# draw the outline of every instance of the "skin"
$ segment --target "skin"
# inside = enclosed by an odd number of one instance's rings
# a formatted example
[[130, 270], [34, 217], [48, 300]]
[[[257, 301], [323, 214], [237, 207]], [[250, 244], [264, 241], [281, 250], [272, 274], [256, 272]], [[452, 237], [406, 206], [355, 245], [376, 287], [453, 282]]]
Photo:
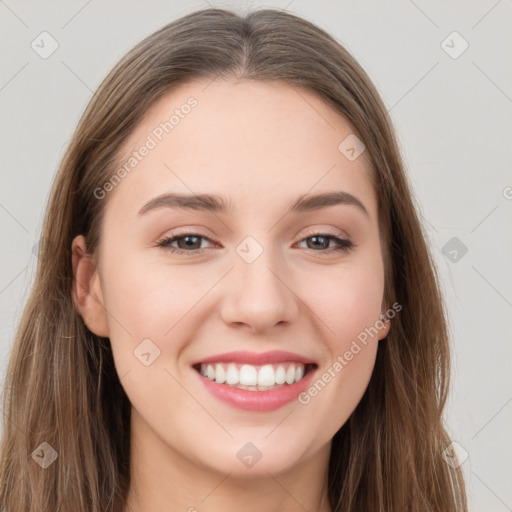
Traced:
[[[384, 271], [379, 234], [376, 196], [368, 178], [370, 170], [364, 155], [351, 162], [337, 149], [341, 141], [354, 131], [348, 122], [313, 93], [283, 84], [234, 80], [186, 83], [163, 97], [149, 109], [124, 146], [123, 157], [142, 145], [151, 130], [194, 95], [199, 104], [107, 195], [99, 248], [89, 256], [82, 235], [73, 240], [74, 300], [90, 330], [111, 340], [117, 372], [132, 404], [131, 485], [126, 511], [187, 510], [231, 512], [237, 510], [279, 512], [310, 510], [329, 511], [325, 490], [331, 439], [357, 406], [366, 388], [373, 370], [378, 343], [389, 332], [389, 322], [306, 406], [294, 401], [272, 412], [241, 411], [215, 399], [203, 386], [191, 364], [202, 358], [233, 350], [288, 350], [316, 360], [319, 378], [366, 327], [373, 326], [383, 311]], [[214, 193], [230, 198], [234, 210], [226, 214], [172, 209], [164, 207], [139, 215], [138, 210], [151, 199], [165, 192]], [[369, 217], [352, 205], [338, 205], [302, 213], [285, 213], [296, 196], [341, 190], [351, 193], [367, 207]], [[156, 244], [159, 240], [176, 232], [201, 234], [202, 254], [174, 254]], [[308, 244], [308, 229], [350, 239], [356, 246], [350, 252], [334, 251], [335, 240]], [[133, 350], [147, 337], [160, 349], [160, 356], [147, 367], [134, 356]], [[249, 234], [262, 246], [263, 253], [249, 265], [235, 250]], [[260, 460], [248, 469], [235, 455], [249, 441], [263, 454]]]

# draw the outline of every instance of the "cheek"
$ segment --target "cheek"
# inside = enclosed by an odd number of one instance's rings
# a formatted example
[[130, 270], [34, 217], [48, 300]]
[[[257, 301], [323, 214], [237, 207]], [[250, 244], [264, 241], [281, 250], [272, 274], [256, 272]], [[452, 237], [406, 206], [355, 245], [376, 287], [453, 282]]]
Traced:
[[319, 319], [316, 325], [321, 331], [318, 338], [324, 342], [325, 357], [312, 385], [300, 397], [299, 403], [305, 407], [314, 410], [319, 422], [318, 426], [325, 434], [325, 440], [330, 439], [347, 420], [359, 403], [369, 383], [373, 370], [379, 342], [378, 332], [375, 326], [381, 312], [381, 307], [383, 288], [383, 277], [380, 272], [379, 265], [376, 263], [372, 265], [340, 270], [325, 281], [317, 281], [318, 287], [310, 288], [309, 305]]
[[175, 366], [175, 362], [200, 325], [209, 301], [208, 293], [224, 271], [212, 268], [206, 264], [196, 265], [175, 264], [169, 265], [162, 259], [143, 258], [139, 255], [123, 253], [122, 255], [105, 255], [103, 269], [103, 296], [108, 316], [111, 343], [118, 372], [121, 377], [134, 369], [140, 370], [141, 363], [136, 359], [138, 352], [155, 354], [159, 355], [151, 364], [151, 368], [170, 368]]
[[153, 262], [136, 256], [125, 255], [119, 264], [104, 265], [104, 279], [106, 291], [104, 295], [105, 304], [109, 311], [134, 335], [162, 337], [183, 316], [197, 303], [215, 280], [208, 270], [201, 272], [198, 266], [188, 265], [166, 265], [163, 261]]
[[345, 345], [366, 329], [374, 326], [380, 315], [384, 286], [384, 280], [381, 265], [377, 260], [371, 264], [349, 265], [336, 268], [332, 267], [324, 275], [317, 273], [315, 278], [304, 291], [301, 297], [320, 319], [324, 327], [326, 335], [331, 341], [332, 348], [338, 350], [344, 350]]
[[[155, 400], [171, 396], [175, 407], [187, 408], [189, 398], [173, 377], [179, 378], [174, 362], [189, 339], [195, 324], [194, 307], [211, 286], [212, 279], [201, 282], [193, 269], [177, 266], [173, 268], [157, 263], [151, 264], [136, 255], [123, 254], [121, 259], [113, 255], [105, 258], [103, 269], [104, 302], [108, 315], [111, 343], [116, 369], [130, 401], [143, 417], [153, 418]], [[173, 418], [169, 414], [168, 422]], [[166, 412], [160, 411], [163, 417]]]

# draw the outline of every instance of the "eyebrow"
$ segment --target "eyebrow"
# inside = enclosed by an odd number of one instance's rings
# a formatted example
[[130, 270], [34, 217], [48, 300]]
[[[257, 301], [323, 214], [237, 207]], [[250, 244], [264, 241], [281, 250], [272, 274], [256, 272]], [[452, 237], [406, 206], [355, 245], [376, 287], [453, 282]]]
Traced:
[[[141, 215], [155, 209], [165, 207], [170, 208], [196, 210], [197, 211], [208, 211], [214, 213], [226, 213], [231, 210], [232, 206], [231, 201], [225, 199], [224, 197], [212, 194], [192, 194], [164, 193], [150, 200], [139, 210], [138, 214]], [[295, 212], [304, 212], [321, 209], [338, 205], [351, 205], [356, 207], [369, 218], [370, 216], [364, 204], [356, 197], [344, 191], [335, 191], [311, 195], [302, 195], [292, 202], [288, 211]]]

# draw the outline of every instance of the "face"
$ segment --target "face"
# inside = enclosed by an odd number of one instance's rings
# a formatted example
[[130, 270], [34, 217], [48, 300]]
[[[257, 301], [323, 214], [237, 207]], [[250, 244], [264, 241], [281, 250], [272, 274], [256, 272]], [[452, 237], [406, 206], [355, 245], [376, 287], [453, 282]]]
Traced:
[[[125, 144], [118, 168], [126, 167], [96, 194], [107, 203], [93, 272], [84, 287], [90, 296], [79, 300], [86, 323], [93, 332], [110, 337], [118, 376], [132, 404], [132, 433], [159, 447], [157, 452], [223, 473], [256, 474], [278, 473], [323, 453], [324, 461], [332, 438], [357, 406], [369, 382], [379, 341], [386, 336], [388, 325], [378, 321], [383, 308], [384, 272], [375, 197], [364, 152], [357, 158], [345, 147], [354, 137], [350, 124], [313, 93], [281, 83], [218, 81], [188, 83], [167, 94], [152, 106]], [[321, 194], [333, 194], [310, 202], [304, 200]], [[376, 326], [378, 334], [368, 337], [368, 329]], [[188, 202], [171, 195], [193, 196]]]

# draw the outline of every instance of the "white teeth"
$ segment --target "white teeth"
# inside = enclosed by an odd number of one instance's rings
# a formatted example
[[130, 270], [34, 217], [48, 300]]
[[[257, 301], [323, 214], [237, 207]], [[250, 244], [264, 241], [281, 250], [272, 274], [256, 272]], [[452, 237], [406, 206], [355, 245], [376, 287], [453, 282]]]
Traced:
[[289, 366], [287, 371], [286, 374], [286, 383], [288, 384], [292, 384], [295, 380], [295, 364], [294, 366], [293, 364]]
[[212, 364], [200, 364], [200, 373], [207, 378], [214, 381], [219, 384], [224, 384], [248, 390], [259, 391], [284, 385], [290, 385], [301, 380], [304, 376], [305, 372], [305, 365], [300, 363], [267, 364], [260, 366], [256, 366], [247, 364], [227, 363], [216, 363]]
[[279, 365], [275, 373], [275, 384], [279, 384], [280, 385], [285, 383], [286, 377], [286, 372], [283, 366]]
[[216, 364], [215, 369], [215, 380], [216, 382], [221, 384], [225, 382], [226, 380], [226, 373], [224, 369], [221, 364]]
[[252, 386], [257, 385], [258, 379], [258, 375], [257, 370], [254, 366], [245, 364], [240, 368], [239, 377], [239, 382], [241, 385]]
[[[229, 364], [227, 369], [226, 376], [226, 383], [229, 385], [235, 385], [239, 383], [239, 373], [237, 367], [233, 364]], [[202, 364], [201, 367], [203, 366]]]
[[267, 387], [275, 385], [275, 378], [274, 371], [271, 365], [264, 365], [259, 369], [257, 382], [258, 386], [267, 386]]

